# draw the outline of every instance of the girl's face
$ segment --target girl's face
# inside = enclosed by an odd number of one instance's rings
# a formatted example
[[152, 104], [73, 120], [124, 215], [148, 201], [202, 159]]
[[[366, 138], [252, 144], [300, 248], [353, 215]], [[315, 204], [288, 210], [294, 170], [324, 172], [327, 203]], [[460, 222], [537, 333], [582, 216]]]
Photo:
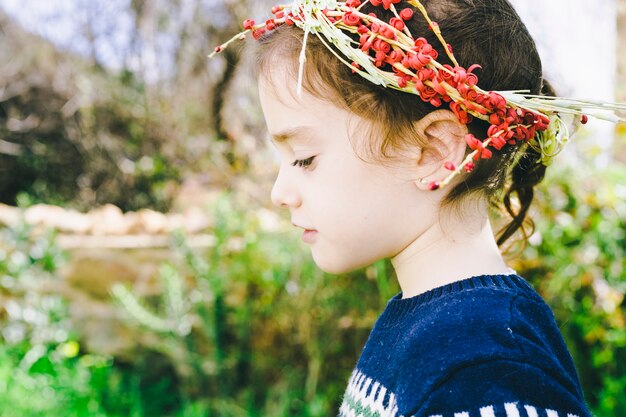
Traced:
[[[394, 257], [414, 241], [433, 223], [437, 204], [415, 185], [416, 171], [410, 160], [385, 166], [360, 159], [355, 152], [368, 139], [352, 126], [362, 126], [363, 120], [343, 109], [304, 92], [300, 98], [283, 83], [271, 82], [263, 78], [259, 82], [261, 104], [269, 131], [280, 156], [280, 168], [271, 193], [272, 202], [276, 205], [290, 210], [292, 223], [304, 230], [303, 239], [310, 244], [314, 261], [324, 271], [337, 274], [351, 271], [370, 264], [382, 258]], [[287, 79], [284, 73], [275, 73], [272, 80]]]

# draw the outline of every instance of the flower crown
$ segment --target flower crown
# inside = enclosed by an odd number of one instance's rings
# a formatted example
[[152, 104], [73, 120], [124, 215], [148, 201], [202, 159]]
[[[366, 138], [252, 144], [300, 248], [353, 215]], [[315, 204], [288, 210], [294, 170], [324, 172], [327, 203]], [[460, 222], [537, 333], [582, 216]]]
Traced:
[[[451, 173], [440, 181], [428, 182], [428, 189], [435, 190], [448, 185], [457, 174], [472, 171], [479, 160], [491, 158], [494, 151], [521, 143], [534, 148], [541, 154], [541, 163], [548, 166], [569, 140], [570, 131], [587, 122], [589, 116], [614, 122], [626, 121], [612, 113], [603, 113], [602, 110], [626, 110], [626, 104], [610, 103], [531, 95], [526, 91], [485, 91], [478, 87], [478, 76], [472, 72], [481, 66], [475, 64], [466, 69], [459, 65], [454, 55], [452, 46], [445, 41], [437, 23], [431, 20], [425, 8], [419, 0], [349, 0], [345, 1], [325, 0], [294, 0], [291, 5], [280, 5], [272, 7], [274, 17], [259, 25], [249, 18], [243, 22], [244, 31], [217, 47], [209, 58], [220, 52], [235, 40], [243, 40], [249, 31], [257, 41], [266, 33], [282, 25], [295, 26], [304, 31], [304, 40], [299, 59], [298, 85], [297, 90], [301, 95], [306, 46], [309, 34], [315, 34], [333, 54], [356, 73], [375, 84], [417, 95], [425, 102], [437, 107], [447, 104], [461, 123], [468, 124], [476, 117], [490, 124], [486, 139], [480, 139], [469, 133], [465, 138], [471, 151], [458, 167], [450, 161], [443, 165]], [[437, 62], [438, 53], [424, 37], [413, 37], [405, 23], [415, 17], [415, 9], [419, 11], [442, 45], [452, 65]], [[360, 10], [366, 3], [391, 11], [395, 16], [388, 21], [380, 20], [375, 13], [364, 14]], [[401, 2], [413, 7], [400, 8]]]

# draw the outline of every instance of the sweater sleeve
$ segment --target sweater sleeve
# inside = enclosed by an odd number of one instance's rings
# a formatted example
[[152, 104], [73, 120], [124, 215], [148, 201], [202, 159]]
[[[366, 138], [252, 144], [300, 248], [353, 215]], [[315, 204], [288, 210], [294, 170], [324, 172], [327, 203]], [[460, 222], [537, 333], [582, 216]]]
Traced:
[[436, 386], [424, 402], [408, 415], [414, 417], [592, 417], [579, 393], [566, 387], [567, 381], [558, 381], [541, 369], [529, 364], [507, 360], [496, 360], [488, 362], [476, 364], [459, 369], [448, 378]]

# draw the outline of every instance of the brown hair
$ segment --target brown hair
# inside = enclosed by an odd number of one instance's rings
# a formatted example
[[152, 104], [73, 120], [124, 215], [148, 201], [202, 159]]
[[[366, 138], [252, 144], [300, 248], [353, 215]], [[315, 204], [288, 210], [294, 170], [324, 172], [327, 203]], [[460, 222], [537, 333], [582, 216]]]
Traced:
[[[447, 42], [453, 46], [455, 55], [460, 65], [466, 68], [473, 64], [480, 64], [482, 69], [476, 70], [481, 88], [485, 90], [530, 90], [531, 94], [554, 94], [548, 83], [542, 79], [542, 65], [534, 42], [520, 18], [507, 0], [422, 0], [431, 18], [438, 23]], [[390, 157], [392, 150], [414, 145], [428, 148], [429, 143], [422, 143], [413, 130], [414, 123], [436, 108], [425, 103], [414, 95], [375, 85], [360, 76], [351, 73], [351, 69], [341, 62], [314, 36], [309, 36], [307, 43], [307, 57], [302, 87], [308, 92], [320, 98], [331, 98], [350, 111], [371, 122], [377, 130], [379, 141], [372, 141], [370, 145], [382, 158]], [[526, 147], [522, 155], [517, 156], [519, 145], [505, 147], [490, 159], [480, 161], [472, 173], [462, 175], [460, 182], [452, 184], [442, 203], [442, 207], [455, 205], [471, 194], [484, 194], [491, 206], [508, 214], [512, 219], [498, 233], [497, 241], [500, 246], [520, 229], [524, 243], [534, 229], [533, 221], [526, 216], [534, 196], [533, 188], [543, 179], [546, 167], [539, 162], [540, 155], [530, 147]], [[288, 63], [290, 71], [297, 71], [299, 54], [302, 46], [303, 31], [286, 26], [282, 26], [260, 39], [257, 51], [257, 70], [266, 75], [270, 65]], [[406, 23], [411, 33], [425, 37], [439, 52], [439, 63], [449, 63], [438, 41], [419, 11], [415, 11], [414, 18]], [[467, 128], [478, 137], [486, 137], [487, 123], [476, 118]], [[361, 9], [364, 13], [375, 12], [380, 19], [387, 21], [394, 16], [391, 12], [367, 4]], [[511, 168], [514, 157], [519, 157], [519, 162]]]

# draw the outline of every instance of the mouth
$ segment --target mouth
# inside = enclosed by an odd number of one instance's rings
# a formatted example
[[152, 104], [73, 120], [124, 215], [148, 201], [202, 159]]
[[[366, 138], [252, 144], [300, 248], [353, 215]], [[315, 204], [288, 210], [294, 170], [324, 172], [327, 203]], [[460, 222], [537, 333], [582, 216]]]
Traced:
[[305, 229], [302, 235], [302, 239], [304, 242], [311, 243], [314, 241], [318, 233], [317, 230]]
[[306, 228], [308, 227], [301, 226], [295, 223], [292, 223], [294, 226], [303, 229], [302, 240], [308, 243], [309, 243], [313, 242], [318, 233], [318, 231], [314, 229]]

